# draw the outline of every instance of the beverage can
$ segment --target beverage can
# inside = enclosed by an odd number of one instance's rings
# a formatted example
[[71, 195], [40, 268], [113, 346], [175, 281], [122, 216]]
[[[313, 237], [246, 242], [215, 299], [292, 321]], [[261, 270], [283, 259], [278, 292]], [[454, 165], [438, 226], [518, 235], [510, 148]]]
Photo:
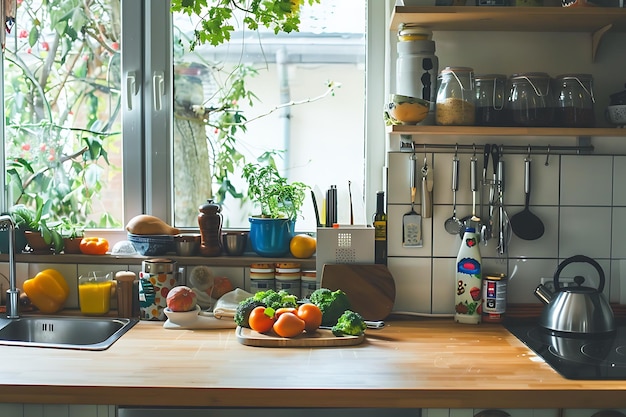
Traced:
[[507, 299], [507, 280], [505, 274], [486, 274], [483, 280], [483, 321], [490, 322], [501, 322], [506, 309]]

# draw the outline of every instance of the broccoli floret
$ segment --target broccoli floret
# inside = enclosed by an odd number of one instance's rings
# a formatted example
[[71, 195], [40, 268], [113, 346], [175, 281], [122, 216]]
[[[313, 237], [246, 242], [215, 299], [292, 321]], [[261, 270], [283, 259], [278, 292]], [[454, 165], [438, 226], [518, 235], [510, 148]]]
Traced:
[[273, 290], [267, 290], [255, 294], [254, 297], [255, 299], [264, 303], [266, 307], [270, 307], [276, 310], [283, 307], [297, 307], [297, 297], [291, 294], [284, 290], [280, 290], [277, 292]]
[[311, 302], [319, 307], [322, 312], [322, 326], [334, 326], [341, 315], [347, 310], [351, 308], [350, 302], [346, 294], [341, 290], [332, 291], [326, 288], [321, 288], [316, 290], [311, 294], [310, 299]]
[[234, 319], [235, 323], [239, 326], [243, 327], [250, 328], [249, 322], [249, 318], [251, 311], [255, 308], [259, 306], [265, 306], [264, 303], [256, 299], [253, 295], [252, 297], [247, 298], [239, 303], [235, 312]]
[[367, 327], [362, 316], [360, 314], [350, 310], [346, 310], [341, 316], [338, 320], [336, 325], [332, 327], [332, 333], [336, 336], [341, 336], [345, 335], [358, 336], [364, 333]]

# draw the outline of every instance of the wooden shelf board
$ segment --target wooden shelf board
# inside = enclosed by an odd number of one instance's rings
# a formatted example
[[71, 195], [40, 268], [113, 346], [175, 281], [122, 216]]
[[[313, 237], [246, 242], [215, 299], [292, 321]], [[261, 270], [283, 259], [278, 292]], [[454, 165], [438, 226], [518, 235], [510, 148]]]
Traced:
[[586, 32], [593, 33], [611, 24], [614, 31], [626, 31], [626, 8], [616, 8], [589, 7], [581, 8], [535, 7], [488, 7], [466, 6], [459, 7], [447, 6], [432, 6], [428, 7], [414, 6], [396, 6], [392, 16], [390, 30], [396, 31], [400, 23], [417, 23], [432, 30], [453, 31], [523, 31], [546, 32]]
[[407, 125], [398, 125], [396, 126], [387, 127], [389, 134], [410, 135], [414, 134], [421, 135], [447, 135], [470, 136], [548, 136], [571, 137], [579, 137], [583, 136], [596, 137], [602, 136], [605, 137], [626, 137], [626, 129], [612, 128], [587, 128], [533, 127], [528, 128], [520, 127], [491, 127], [469, 126], [437, 126]]

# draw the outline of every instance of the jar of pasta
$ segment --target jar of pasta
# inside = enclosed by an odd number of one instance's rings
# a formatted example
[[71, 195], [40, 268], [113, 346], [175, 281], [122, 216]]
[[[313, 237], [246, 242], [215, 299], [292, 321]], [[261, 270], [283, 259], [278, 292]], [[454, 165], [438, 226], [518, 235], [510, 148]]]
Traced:
[[474, 79], [473, 69], [468, 67], [446, 67], [441, 72], [439, 76], [439, 87], [436, 102], [436, 123], [439, 125], [475, 125], [475, 102]]

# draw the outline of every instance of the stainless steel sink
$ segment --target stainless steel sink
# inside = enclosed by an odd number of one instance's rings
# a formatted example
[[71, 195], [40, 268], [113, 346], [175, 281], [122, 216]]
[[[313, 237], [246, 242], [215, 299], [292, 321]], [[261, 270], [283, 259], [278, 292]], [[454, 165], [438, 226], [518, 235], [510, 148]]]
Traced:
[[116, 318], [55, 317], [22, 316], [16, 319], [0, 319], [0, 345], [88, 350], [104, 350], [108, 348], [139, 321], [138, 319]]

